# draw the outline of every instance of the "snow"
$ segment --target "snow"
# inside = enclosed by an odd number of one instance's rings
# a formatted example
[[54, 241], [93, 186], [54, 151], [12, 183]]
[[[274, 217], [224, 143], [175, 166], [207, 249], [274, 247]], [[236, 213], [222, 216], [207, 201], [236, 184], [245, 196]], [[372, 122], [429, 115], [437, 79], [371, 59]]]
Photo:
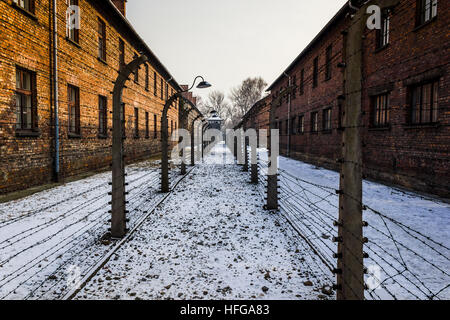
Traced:
[[[441, 299], [450, 299], [450, 293], [450, 232], [450, 205], [435, 198], [428, 197], [369, 181], [363, 181], [363, 203], [371, 209], [364, 211], [363, 218], [369, 225], [364, 231], [364, 236], [370, 240], [363, 249], [370, 255], [364, 262], [371, 272], [366, 277], [366, 282], [375, 280], [376, 289], [366, 291], [366, 299], [426, 299], [431, 297]], [[339, 173], [284, 157], [279, 157], [282, 214], [297, 227], [319, 252], [321, 256], [335, 267], [335, 260], [331, 255], [337, 251], [337, 245], [332, 242], [332, 237], [337, 235], [337, 230], [332, 224], [338, 217], [338, 195], [332, 193], [339, 188]], [[263, 163], [267, 158], [267, 151], [260, 148], [259, 153]], [[393, 223], [389, 218], [403, 224]], [[382, 213], [385, 217], [380, 216], [376, 212]], [[432, 296], [438, 292], [437, 298]]]
[[[67, 284], [68, 277], [77, 274], [82, 277], [111, 247], [112, 243], [101, 238], [108, 232], [110, 215], [109, 213], [111, 197], [107, 193], [112, 190], [108, 183], [111, 179], [111, 172], [106, 172], [32, 195], [23, 199], [0, 204], [0, 299], [59, 299], [68, 288]], [[149, 161], [130, 166], [126, 168], [129, 194], [126, 199], [130, 202], [130, 228], [142, 215], [144, 209], [151, 210], [162, 197], [158, 192], [159, 182], [158, 163]], [[171, 172], [171, 181], [175, 182], [179, 177], [178, 172]]]
[[308, 249], [300, 243], [298, 237], [291, 228], [282, 223], [280, 216], [263, 210], [256, 186], [250, 185], [247, 175], [243, 173], [240, 166], [235, 165], [228, 150], [221, 143], [204, 162], [196, 166], [188, 177], [180, 183], [174, 194], [169, 197], [144, 224], [128, 243], [123, 246], [78, 295], [77, 299], [282, 299], [325, 299], [330, 298], [320, 292], [325, 282], [324, 276], [309, 266], [317, 263], [317, 258], [308, 254]]
[[[170, 171], [172, 185], [180, 181], [176, 188], [162, 204], [157, 205], [165, 195], [159, 193], [159, 163], [147, 161], [127, 167], [129, 225], [131, 229], [147, 212], [153, 212], [124, 245], [114, 253], [111, 259], [87, 284], [77, 295], [77, 299], [333, 299], [336, 295], [329, 288], [336, 280], [330, 270], [337, 263], [333, 256], [337, 249], [331, 238], [338, 233], [332, 222], [338, 218], [339, 173], [280, 156], [280, 212], [270, 212], [263, 209], [264, 179], [267, 163], [267, 151], [260, 148], [260, 185], [249, 184], [250, 176], [238, 165], [222, 142], [182, 180], [177, 167]], [[109, 229], [110, 171], [38, 193], [23, 199], [0, 204], [0, 299], [60, 299], [73, 288], [73, 282], [85, 276], [117, 243], [105, 237]], [[450, 267], [450, 206], [442, 201], [369, 181], [363, 181], [363, 203], [370, 208], [364, 211], [364, 219], [370, 225], [363, 230], [369, 241], [364, 247], [370, 257], [364, 261], [369, 270], [365, 280], [369, 285], [375, 281], [375, 287], [365, 291], [367, 299], [450, 299]]]

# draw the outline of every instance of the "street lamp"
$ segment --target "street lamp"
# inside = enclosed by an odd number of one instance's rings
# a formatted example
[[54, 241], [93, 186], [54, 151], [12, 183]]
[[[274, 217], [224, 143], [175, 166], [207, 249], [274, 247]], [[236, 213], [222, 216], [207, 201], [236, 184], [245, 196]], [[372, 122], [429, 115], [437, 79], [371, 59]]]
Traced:
[[161, 148], [162, 152], [161, 171], [161, 192], [165, 193], [169, 192], [169, 180], [168, 173], [169, 169], [168, 160], [168, 123], [167, 114], [170, 107], [177, 98], [183, 98], [182, 94], [189, 91], [193, 89], [198, 79], [201, 79], [201, 81], [197, 86], [198, 89], [203, 89], [211, 87], [211, 84], [206, 81], [202, 76], [197, 76], [194, 80], [192, 86], [185, 90], [174, 93], [166, 102], [162, 113], [161, 124]]

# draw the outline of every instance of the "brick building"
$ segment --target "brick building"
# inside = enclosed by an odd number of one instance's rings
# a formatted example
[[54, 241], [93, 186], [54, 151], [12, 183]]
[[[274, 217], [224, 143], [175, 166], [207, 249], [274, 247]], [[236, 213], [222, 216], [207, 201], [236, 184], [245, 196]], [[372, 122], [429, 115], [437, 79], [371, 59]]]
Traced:
[[[160, 118], [165, 101], [173, 93], [181, 88], [166, 68], [136, 32], [125, 17], [126, 0], [57, 0], [55, 9], [52, 0], [7, 0], [0, 2], [0, 183], [0, 193], [5, 193], [48, 182], [53, 178], [59, 179], [83, 172], [108, 167], [111, 161], [112, 90], [121, 65], [128, 63], [140, 54], [145, 54], [149, 60], [129, 79], [123, 93], [123, 105], [125, 124], [125, 152], [127, 162], [143, 159], [160, 153]], [[78, 6], [80, 14], [80, 29], [71, 29], [66, 26], [67, 19], [73, 19], [75, 10], [68, 10], [69, 6]], [[169, 110], [169, 130], [175, 130], [179, 122], [178, 103]], [[56, 152], [55, 127], [56, 101], [59, 121], [59, 161]], [[52, 40], [55, 29], [57, 42]], [[59, 175], [54, 174], [59, 163]], [[57, 69], [54, 57], [56, 51]], [[58, 90], [54, 90], [56, 82]]]
[[[362, 93], [362, 126], [364, 174], [369, 178], [399, 185], [412, 189], [449, 197], [450, 183], [450, 137], [449, 84], [450, 36], [448, 26], [450, 19], [450, 8], [444, 0], [399, 0], [395, 6], [382, 12], [382, 30], [366, 30], [363, 40]], [[271, 101], [275, 101], [275, 125], [280, 131], [280, 149], [283, 154], [311, 163], [333, 169], [339, 168], [335, 160], [341, 157], [342, 122], [342, 107], [345, 96], [344, 72], [346, 57], [346, 31], [352, 22], [351, 15], [352, 9], [346, 4], [277, 79], [269, 88]], [[251, 109], [247, 122], [251, 124], [255, 114]], [[263, 110], [264, 116], [268, 117], [268, 111]]]

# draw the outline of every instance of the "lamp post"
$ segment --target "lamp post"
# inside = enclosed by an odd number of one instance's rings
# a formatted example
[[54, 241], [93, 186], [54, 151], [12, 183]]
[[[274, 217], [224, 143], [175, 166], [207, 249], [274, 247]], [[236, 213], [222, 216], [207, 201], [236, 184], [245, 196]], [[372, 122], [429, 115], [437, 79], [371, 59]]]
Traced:
[[162, 151], [161, 174], [161, 192], [165, 193], [169, 192], [169, 180], [168, 173], [169, 169], [168, 158], [168, 123], [167, 114], [169, 109], [173, 102], [179, 98], [182, 98], [182, 94], [189, 91], [194, 87], [197, 80], [201, 78], [201, 82], [197, 86], [198, 89], [203, 89], [211, 87], [211, 83], [210, 85], [202, 76], [197, 76], [194, 81], [191, 87], [185, 90], [174, 93], [166, 102], [162, 113], [161, 124], [161, 147]]

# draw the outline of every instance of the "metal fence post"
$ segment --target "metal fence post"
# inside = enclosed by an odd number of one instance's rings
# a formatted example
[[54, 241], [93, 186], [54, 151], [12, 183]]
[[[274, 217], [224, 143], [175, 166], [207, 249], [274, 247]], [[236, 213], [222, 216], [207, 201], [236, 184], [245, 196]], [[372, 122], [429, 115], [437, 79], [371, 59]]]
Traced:
[[168, 137], [168, 121], [167, 114], [170, 107], [172, 106], [173, 102], [177, 100], [182, 95], [178, 92], [170, 97], [166, 102], [162, 113], [161, 122], [161, 150], [162, 154], [161, 167], [161, 192], [165, 193], [169, 192], [169, 159], [168, 154], [169, 150]]
[[125, 172], [123, 138], [123, 123], [125, 120], [122, 107], [122, 97], [123, 89], [128, 78], [139, 66], [148, 60], [146, 56], [142, 55], [131, 62], [120, 70], [119, 74], [115, 82], [113, 92], [113, 126], [112, 149], [112, 190], [111, 194], [112, 198], [111, 223], [111, 238], [121, 238], [125, 236], [126, 232], [126, 225]]
[[259, 180], [258, 173], [258, 160], [259, 158], [257, 152], [257, 148], [252, 143], [251, 148], [251, 183], [254, 184], [258, 184]]

